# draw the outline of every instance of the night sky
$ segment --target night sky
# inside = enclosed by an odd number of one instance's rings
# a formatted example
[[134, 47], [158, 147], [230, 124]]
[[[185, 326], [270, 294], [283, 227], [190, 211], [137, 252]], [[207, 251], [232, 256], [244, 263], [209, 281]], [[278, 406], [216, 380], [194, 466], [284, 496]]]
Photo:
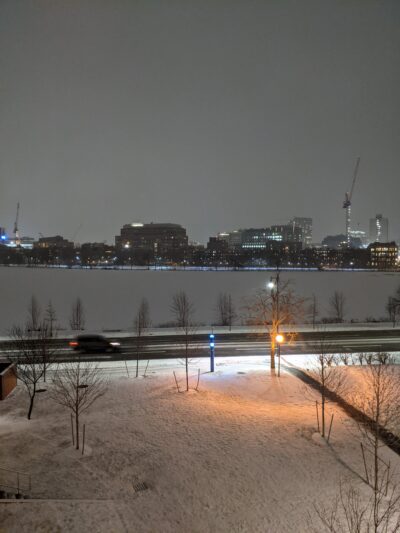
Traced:
[[292, 216], [312, 216], [315, 242], [327, 234], [344, 232], [343, 194], [349, 188], [356, 159], [361, 156], [359, 178], [353, 198], [353, 228], [367, 229], [368, 219], [378, 213], [389, 217], [391, 238], [400, 239], [400, 106], [400, 2], [363, 0], [162, 1], [142, 0], [0, 0], [0, 224], [11, 232], [18, 200], [21, 204], [20, 232], [32, 236], [61, 234], [77, 242], [111, 240], [125, 222], [179, 222], [187, 228], [190, 238], [204, 242], [219, 231], [284, 223]]

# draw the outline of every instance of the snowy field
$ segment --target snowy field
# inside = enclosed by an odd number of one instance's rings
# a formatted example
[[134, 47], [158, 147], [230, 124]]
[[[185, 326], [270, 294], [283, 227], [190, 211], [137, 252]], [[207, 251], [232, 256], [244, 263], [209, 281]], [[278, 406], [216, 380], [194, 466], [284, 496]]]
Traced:
[[[359, 479], [363, 471], [359, 441], [354, 435], [349, 419], [336, 407], [330, 447], [323, 443], [316, 432], [315, 407], [312, 394], [306, 392], [303, 383], [284, 371], [280, 379], [271, 377], [262, 358], [254, 358], [250, 363], [244, 360], [219, 362], [215, 374], [202, 373], [198, 392], [176, 393], [171, 368], [150, 363], [147, 378], [134, 379], [115, 372], [110, 378], [108, 392], [84, 416], [87, 434], [85, 456], [71, 447], [69, 411], [51, 402], [45, 393], [39, 395], [31, 422], [25, 419], [27, 403], [25, 391], [20, 387], [0, 405], [0, 466], [32, 473], [32, 499], [0, 503], [2, 528], [8, 532], [42, 531], [79, 532], [83, 531], [110, 532], [306, 532], [310, 531], [307, 512], [313, 512], [313, 503], [328, 502], [337, 493], [339, 478], [349, 478], [369, 497], [369, 488]], [[384, 453], [394, 466], [399, 466], [399, 457], [389, 450]], [[135, 492], [134, 485], [145, 482], [148, 490]], [[193, 369], [192, 385], [197, 381], [196, 365]], [[183, 370], [179, 369], [179, 378], [183, 380]]]
[[[0, 309], [0, 334], [4, 334], [12, 325], [25, 320], [27, 305], [33, 293], [45, 308], [50, 298], [57, 312], [59, 324], [63, 329], [69, 327], [69, 319], [72, 302], [79, 296], [82, 300], [86, 311], [86, 329], [91, 330], [131, 328], [135, 313], [142, 297], [146, 297], [149, 302], [153, 326], [173, 320], [170, 309], [172, 296], [178, 291], [185, 289], [195, 307], [195, 321], [207, 325], [216, 320], [215, 306], [219, 292], [230, 292], [239, 315], [245, 299], [258, 289], [263, 288], [274, 272], [193, 271], [93, 270], [79, 270], [34, 268], [0, 267], [0, 283], [2, 294]], [[307, 272], [291, 271], [282, 273], [282, 280], [292, 279], [294, 291], [305, 297], [317, 296], [320, 317], [330, 316], [329, 299], [335, 289], [346, 293], [346, 320], [355, 319], [364, 321], [367, 317], [381, 318], [386, 315], [385, 306], [389, 295], [393, 295], [400, 283], [400, 273], [354, 272]]]

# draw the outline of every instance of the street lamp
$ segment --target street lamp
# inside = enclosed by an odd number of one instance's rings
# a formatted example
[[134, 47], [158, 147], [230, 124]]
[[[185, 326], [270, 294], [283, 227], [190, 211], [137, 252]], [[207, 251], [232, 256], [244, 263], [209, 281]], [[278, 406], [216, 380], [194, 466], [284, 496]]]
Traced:
[[284, 341], [284, 336], [281, 334], [277, 334], [275, 338], [276, 341], [278, 346], [278, 377], [280, 377], [280, 371], [281, 353], [281, 345]]
[[[271, 340], [274, 344], [271, 348], [271, 370], [275, 369], [275, 341], [278, 343], [278, 350], [280, 354], [279, 342], [277, 338], [279, 334], [280, 320], [280, 273], [277, 269], [276, 277], [271, 277], [267, 285], [271, 292], [271, 301], [272, 321]], [[277, 375], [280, 376], [280, 370]], [[279, 357], [279, 365], [280, 363], [280, 355]]]
[[214, 372], [214, 367], [215, 347], [215, 338], [214, 334], [210, 334], [209, 337], [210, 357], [210, 372]]

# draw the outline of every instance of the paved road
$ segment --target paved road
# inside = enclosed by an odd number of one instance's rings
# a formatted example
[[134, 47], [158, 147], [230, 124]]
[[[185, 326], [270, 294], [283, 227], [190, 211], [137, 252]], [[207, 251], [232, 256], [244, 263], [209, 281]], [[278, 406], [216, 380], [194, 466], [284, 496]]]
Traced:
[[[400, 329], [389, 329], [387, 330], [354, 330], [332, 331], [323, 333], [315, 331], [301, 332], [292, 341], [283, 343], [281, 351], [282, 355], [287, 357], [320, 352], [321, 337], [325, 345], [325, 351], [349, 353], [383, 351], [400, 352]], [[267, 334], [245, 333], [222, 333], [215, 336], [215, 357], [250, 356], [264, 356], [270, 353], [270, 345]], [[171, 359], [182, 357], [184, 350], [184, 337], [177, 335], [169, 335], [148, 336], [142, 338], [140, 349], [140, 359]], [[91, 354], [87, 357], [93, 360], [113, 360], [136, 359], [136, 339], [132, 337], [115, 337], [121, 344], [121, 353]], [[209, 351], [208, 336], [203, 333], [193, 337], [190, 347], [190, 353], [192, 357], [209, 357]], [[70, 360], [78, 355], [69, 348], [67, 339], [59, 339], [51, 341], [57, 358], [61, 361]], [[1, 352], [5, 355], [12, 353], [15, 348], [12, 342], [1, 342], [0, 347]]]

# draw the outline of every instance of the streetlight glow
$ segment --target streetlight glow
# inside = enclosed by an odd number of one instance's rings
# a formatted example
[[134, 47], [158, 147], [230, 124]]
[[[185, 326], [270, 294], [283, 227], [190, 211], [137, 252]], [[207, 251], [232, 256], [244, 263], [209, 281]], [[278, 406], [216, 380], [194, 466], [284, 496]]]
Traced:
[[274, 283], [272, 280], [268, 282], [268, 285], [267, 283], [268, 288], [273, 289], [274, 287]]
[[276, 340], [279, 344], [283, 343], [284, 339], [283, 335], [279, 334], [276, 335]]

